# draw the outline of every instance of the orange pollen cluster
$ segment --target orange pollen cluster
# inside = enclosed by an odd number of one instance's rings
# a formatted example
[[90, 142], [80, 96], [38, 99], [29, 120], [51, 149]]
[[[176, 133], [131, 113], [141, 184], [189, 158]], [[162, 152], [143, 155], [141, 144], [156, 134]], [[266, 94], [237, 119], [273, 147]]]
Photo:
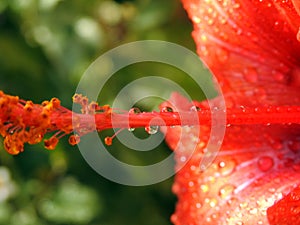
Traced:
[[56, 132], [48, 139], [44, 140], [44, 147], [49, 150], [53, 150], [57, 145], [60, 138], [74, 131], [76, 133], [69, 136], [69, 143], [74, 146], [80, 142], [80, 137], [95, 130], [102, 130], [102, 128], [98, 129], [96, 127], [94, 118], [96, 111], [106, 120], [111, 120], [108, 115], [112, 114], [112, 110], [108, 105], [100, 106], [95, 102], [89, 102], [88, 98], [79, 94], [75, 94], [73, 98], [73, 102], [81, 105], [81, 114], [74, 113], [71, 111], [61, 106], [59, 99], [53, 98], [49, 101], [45, 101], [40, 104], [35, 104], [31, 101], [25, 101], [16, 96], [11, 96], [0, 91], [0, 135], [4, 137], [4, 147], [9, 154], [16, 155], [24, 151], [24, 143], [35, 144], [41, 142], [47, 133]]
[[51, 124], [50, 115], [53, 109], [60, 107], [60, 101], [54, 97], [50, 102], [45, 102], [41, 105], [34, 104], [30, 101], [26, 101], [22, 100], [15, 96], [6, 95], [1, 90], [0, 95], [0, 133], [4, 138], [4, 146], [7, 151], [11, 154], [15, 155], [23, 151], [24, 143], [34, 144], [40, 142], [43, 138], [48, 129], [51, 129]]

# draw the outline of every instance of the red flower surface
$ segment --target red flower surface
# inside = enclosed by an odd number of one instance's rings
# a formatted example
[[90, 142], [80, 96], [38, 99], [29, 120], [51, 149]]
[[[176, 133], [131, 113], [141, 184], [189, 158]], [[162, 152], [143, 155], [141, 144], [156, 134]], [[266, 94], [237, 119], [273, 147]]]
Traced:
[[[178, 197], [178, 201], [175, 214], [171, 218], [173, 223], [177, 225], [232, 224], [300, 224], [300, 125], [291, 123], [281, 124], [257, 123], [256, 125], [240, 125], [228, 124], [223, 144], [217, 157], [211, 166], [203, 172], [199, 170], [199, 164], [204, 152], [210, 133], [210, 127], [201, 125], [200, 130], [200, 141], [195, 152], [188, 162], [186, 156], [192, 151], [193, 141], [199, 137], [195, 135], [197, 128], [186, 127], [166, 128], [166, 139], [171, 148], [175, 150], [176, 154], [177, 165], [187, 164], [176, 174], [173, 190]], [[283, 115], [289, 112], [288, 108], [282, 109], [286, 105], [300, 105], [300, 35], [299, 31], [300, 21], [300, 2], [295, 0], [183, 0], [183, 4], [194, 25], [193, 36], [197, 45], [197, 51], [201, 58], [214, 74], [222, 89], [228, 111], [248, 107], [256, 107], [252, 116], [263, 112], [267, 118], [269, 113], [262, 108], [270, 105], [276, 107]], [[171, 99], [180, 110], [188, 110], [190, 106], [184, 99], [174, 95]], [[181, 143], [177, 142], [181, 135]]]

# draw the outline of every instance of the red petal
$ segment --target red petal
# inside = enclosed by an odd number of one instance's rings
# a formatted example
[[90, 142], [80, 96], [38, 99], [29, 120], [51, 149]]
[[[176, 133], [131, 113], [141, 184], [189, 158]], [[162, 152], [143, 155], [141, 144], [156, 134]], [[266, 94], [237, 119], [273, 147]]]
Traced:
[[[173, 190], [178, 195], [178, 202], [175, 213], [172, 217], [173, 223], [177, 225], [188, 224], [270, 224], [293, 224], [289, 218], [285, 223], [279, 223], [283, 214], [278, 213], [280, 200], [292, 190], [295, 184], [300, 183], [300, 150], [299, 125], [250, 125], [248, 126], [232, 126], [227, 128], [225, 138], [220, 151], [215, 161], [204, 173], [199, 170], [199, 165], [205, 149], [210, 133], [210, 127], [200, 126], [200, 141], [191, 159], [187, 162], [187, 157], [192, 149], [196, 134], [197, 128], [169, 128], [166, 132], [166, 139], [171, 148], [176, 149], [177, 166], [187, 163], [176, 175]], [[299, 28], [300, 22], [298, 1], [256, 0], [183, 0], [183, 4], [194, 24], [193, 36], [196, 42], [198, 53], [217, 78], [224, 95], [227, 107], [249, 106], [270, 104], [277, 105], [300, 104], [300, 55]], [[281, 201], [287, 202], [285, 198]]]
[[281, 200], [279, 201], [273, 206], [268, 209], [268, 217], [271, 225], [284, 224], [300, 224], [300, 186], [296, 188]]
[[199, 167], [210, 133], [210, 127], [200, 126], [200, 141], [195, 152], [190, 160], [187, 159], [193, 150], [197, 132], [197, 127], [183, 127], [167, 128], [166, 139], [172, 148], [176, 150], [176, 159], [178, 168], [184, 164], [186, 164], [176, 175], [173, 190], [179, 198], [175, 213], [172, 217], [172, 222], [177, 225], [188, 224], [202, 225], [209, 224], [268, 224], [267, 209], [291, 191], [295, 183], [300, 180], [300, 149], [299, 126], [295, 125], [247, 125], [243, 126], [231, 126], [227, 128], [226, 133], [222, 147], [214, 163], [202, 173]]
[[266, 0], [261, 1], [257, 0], [183, 0], [183, 4], [194, 24], [194, 29], [193, 36], [197, 45], [197, 50], [202, 59], [208, 66], [216, 76], [221, 86], [224, 93], [228, 94], [226, 100], [229, 108], [235, 103], [242, 104], [259, 104], [263, 103], [274, 104], [294, 104], [299, 102], [300, 72], [300, 43], [297, 39], [297, 33], [299, 32], [300, 18], [293, 4], [299, 9], [299, 0], [288, 1]]

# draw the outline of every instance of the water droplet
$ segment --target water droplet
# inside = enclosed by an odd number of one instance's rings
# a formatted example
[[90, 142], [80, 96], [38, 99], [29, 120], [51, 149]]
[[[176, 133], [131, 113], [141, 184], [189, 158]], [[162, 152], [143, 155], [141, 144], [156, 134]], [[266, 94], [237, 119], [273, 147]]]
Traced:
[[300, 163], [298, 164], [296, 164], [292, 165], [293, 170], [299, 172], [300, 170]]
[[251, 83], [253, 83], [257, 82], [258, 78], [258, 74], [256, 69], [252, 67], [247, 67], [246, 69], [245, 67], [243, 74], [244, 72], [244, 77], [246, 80], [247, 81]]
[[235, 188], [236, 187], [230, 184], [225, 184], [227, 185], [222, 186], [219, 191], [219, 196], [224, 199], [228, 197], [234, 192]]
[[214, 213], [209, 217], [207, 219], [208, 222], [212, 222], [215, 221], [215, 222], [219, 220], [220, 214], [218, 213]]
[[254, 95], [259, 99], [265, 99], [267, 95], [265, 88], [259, 87], [254, 90]]
[[136, 129], [134, 128], [128, 128], [129, 133], [130, 132], [132, 132]]
[[221, 48], [219, 49], [218, 49], [216, 53], [218, 58], [221, 63], [223, 63], [227, 61], [229, 57], [229, 54], [227, 50]]
[[294, 206], [296, 207], [292, 207], [291, 212], [292, 214], [299, 215], [300, 213], [300, 206]]
[[141, 113], [141, 110], [139, 108], [135, 107], [133, 109], [132, 107], [129, 111], [129, 113], [132, 113], [137, 114]]
[[244, 222], [240, 221], [238, 221], [234, 224], [237, 225], [244, 225]]
[[258, 210], [257, 208], [250, 208], [249, 210], [249, 214], [253, 215], [257, 214]]
[[219, 21], [223, 26], [227, 21], [228, 20], [224, 17], [220, 17], [219, 20]]
[[185, 156], [181, 156], [180, 159], [181, 162], [185, 162], [186, 161], [186, 157]]
[[238, 201], [238, 199], [234, 197], [231, 198], [227, 201], [227, 205], [231, 206], [237, 203]]
[[276, 192], [276, 189], [272, 187], [273, 188], [269, 188], [268, 191], [273, 194], [274, 193]]
[[208, 39], [206, 35], [202, 34], [200, 37], [203, 42], [206, 42]]
[[227, 159], [229, 160], [220, 161], [218, 164], [219, 170], [218, 170], [222, 176], [227, 176], [233, 173], [235, 169], [236, 165], [236, 161], [232, 159]]
[[149, 125], [151, 126], [147, 126], [146, 125], [145, 130], [147, 133], [152, 135], [157, 133], [159, 128], [159, 126], [153, 125]]
[[298, 67], [294, 67], [289, 73], [289, 84], [292, 86], [296, 87], [300, 87], [300, 69]]
[[247, 207], [248, 206], [248, 202], [243, 202], [239, 204], [240, 209], [243, 209]]
[[193, 105], [190, 109], [190, 111], [201, 111], [201, 108], [197, 106]]
[[168, 106], [164, 107], [159, 111], [164, 112], [173, 112], [173, 108]]
[[210, 198], [209, 204], [211, 208], [212, 206], [212, 208], [216, 206], [218, 203], [217, 199], [213, 198], [211, 200]]
[[195, 16], [193, 16], [192, 19], [193, 22], [196, 23], [200, 23], [201, 21], [201, 19], [199, 17]]
[[207, 20], [208, 25], [213, 25], [214, 21], [213, 19], [208, 19], [210, 20]]
[[297, 39], [300, 43], [300, 26], [299, 28], [296, 38], [297, 36]]
[[300, 140], [292, 140], [288, 142], [288, 147], [292, 152], [297, 153], [299, 150], [300, 152]]
[[198, 209], [202, 207], [201, 203], [197, 202], [199, 203], [196, 203], [196, 208], [198, 208]]
[[193, 187], [194, 186], [194, 182], [193, 181], [189, 181], [188, 185], [189, 187]]
[[233, 8], [237, 9], [240, 8], [240, 4], [239, 3], [235, 3], [233, 6]]
[[272, 75], [275, 81], [282, 82], [286, 81], [286, 75], [284, 73], [274, 70], [272, 71]]
[[237, 35], [241, 35], [243, 32], [244, 31], [240, 28], [239, 27], [236, 31], [236, 32]]
[[271, 143], [270, 143], [273, 149], [276, 150], [281, 150], [283, 147], [282, 141], [280, 140], [278, 140], [274, 139], [274, 141], [273, 139]]
[[203, 193], [205, 193], [209, 191], [209, 186], [205, 184], [201, 184], [203, 185], [200, 185], [200, 188]]
[[267, 156], [263, 156], [259, 158], [257, 164], [258, 164], [258, 168], [262, 171], [265, 172], [271, 169], [274, 165], [274, 161], [271, 157]]
[[299, 188], [295, 188], [290, 194], [290, 200], [293, 201], [300, 201], [300, 189]]

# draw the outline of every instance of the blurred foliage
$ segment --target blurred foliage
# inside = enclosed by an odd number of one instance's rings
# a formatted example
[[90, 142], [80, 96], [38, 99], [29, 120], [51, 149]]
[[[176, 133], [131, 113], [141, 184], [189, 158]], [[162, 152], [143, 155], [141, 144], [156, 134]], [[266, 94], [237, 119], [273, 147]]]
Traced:
[[[61, 99], [64, 106], [71, 108], [71, 98], [82, 75], [93, 60], [106, 51], [122, 44], [137, 40], [154, 39], [174, 42], [193, 50], [195, 47], [190, 35], [192, 28], [179, 1], [169, 0], [134, 0], [130, 1], [116, 0], [88, 0], [0, 0], [0, 89], [9, 94], [18, 95], [24, 99], [30, 99], [37, 103], [55, 96]], [[17, 156], [10, 156], [5, 152], [1, 142], [0, 171], [0, 225], [11, 225], [84, 224], [99, 225], [140, 224], [138, 225], [171, 224], [169, 219], [174, 209], [176, 198], [171, 192], [172, 178], [154, 185], [142, 187], [128, 187], [111, 182], [101, 177], [85, 162], [77, 148], [68, 145], [66, 139], [64, 137], [55, 151], [44, 151], [42, 144], [31, 146], [25, 146], [25, 152]], [[145, 63], [140, 65], [134, 65], [120, 71], [120, 75], [109, 80], [100, 100], [102, 104], [110, 103], [123, 86], [137, 78], [150, 75], [162, 76], [171, 79], [190, 91], [191, 97], [200, 99], [204, 97], [183, 72], [167, 66]], [[126, 149], [116, 140], [111, 148], [113, 155], [131, 163], [144, 165], [167, 157], [171, 153], [163, 142], [152, 154], [138, 154]], [[142, 110], [153, 110], [159, 102], [155, 99], [139, 103]], [[145, 131], [137, 130], [136, 136], [145, 136]], [[103, 135], [107, 134], [111, 135], [113, 131], [105, 131]]]

